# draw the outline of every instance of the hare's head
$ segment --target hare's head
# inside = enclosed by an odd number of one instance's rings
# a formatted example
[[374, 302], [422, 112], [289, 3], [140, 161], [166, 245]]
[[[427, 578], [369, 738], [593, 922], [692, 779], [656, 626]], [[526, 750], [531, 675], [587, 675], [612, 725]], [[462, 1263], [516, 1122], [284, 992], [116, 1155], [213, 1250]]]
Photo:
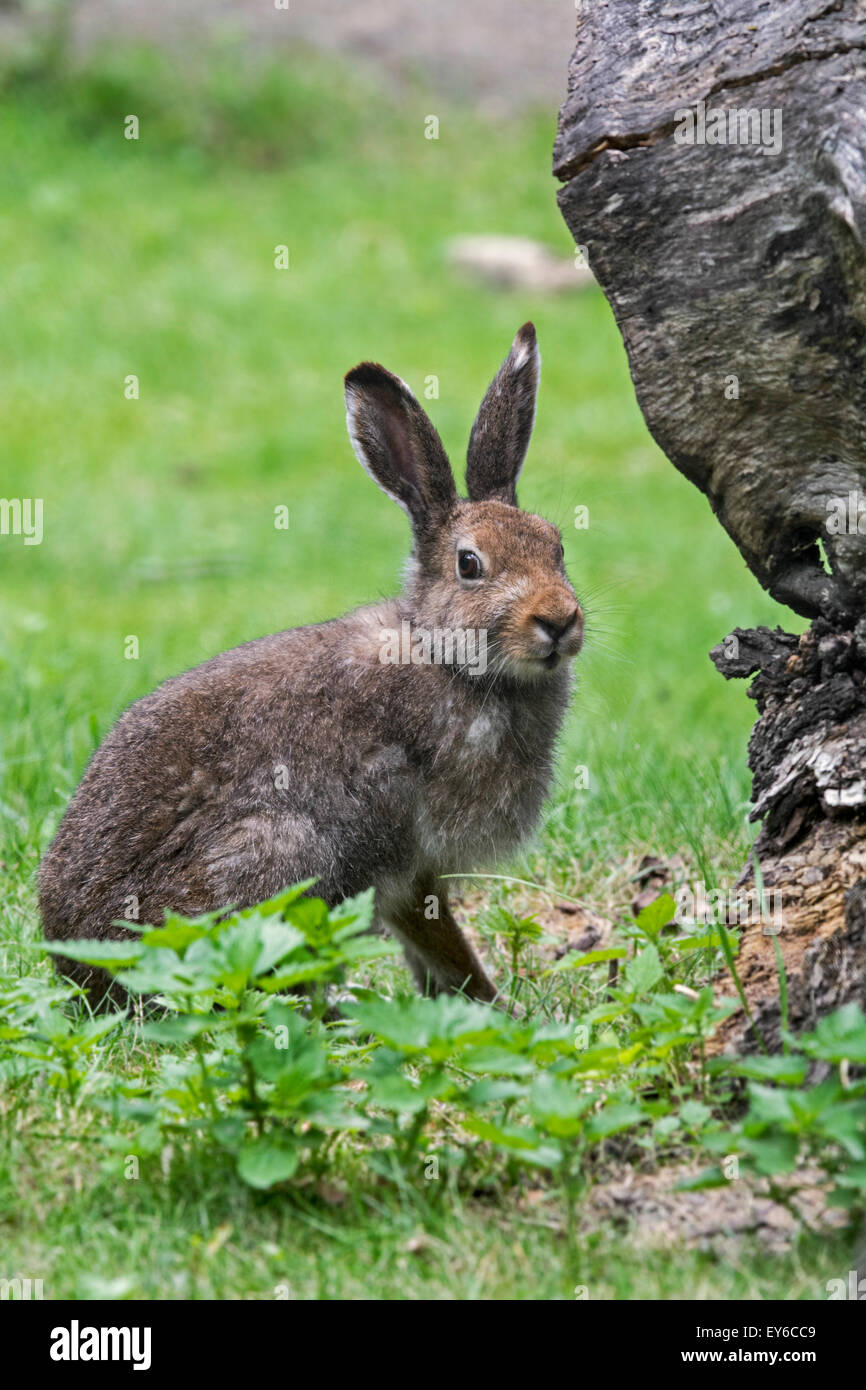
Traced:
[[361, 464], [383, 490], [408, 513], [415, 538], [405, 594], [417, 624], [433, 628], [484, 632], [493, 671], [524, 681], [541, 678], [578, 653], [583, 638], [583, 615], [566, 573], [560, 532], [544, 519], [518, 509], [516, 486], [534, 424], [540, 362], [534, 326], [528, 323], [518, 331], [510, 351], [484, 397], [469, 439], [466, 474], [467, 500], [458, 497], [451, 469], [438, 433], [406, 383], [377, 364], [362, 363], [346, 375], [347, 424], [354, 450]]

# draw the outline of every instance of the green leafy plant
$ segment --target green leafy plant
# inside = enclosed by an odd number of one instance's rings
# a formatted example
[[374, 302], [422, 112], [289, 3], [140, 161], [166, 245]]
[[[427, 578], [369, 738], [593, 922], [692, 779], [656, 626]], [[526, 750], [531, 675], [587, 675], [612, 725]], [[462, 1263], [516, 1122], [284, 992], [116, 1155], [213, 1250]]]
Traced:
[[[25, 978], [0, 989], [0, 1068], [12, 1080], [43, 1076], [72, 1104], [84, 1097], [113, 1120], [100, 1137], [109, 1150], [152, 1156], [180, 1143], [226, 1153], [244, 1183], [265, 1190], [306, 1175], [325, 1175], [336, 1145], [349, 1146], [369, 1172], [405, 1188], [432, 1150], [477, 1188], [498, 1173], [515, 1183], [527, 1171], [545, 1172], [564, 1194], [568, 1238], [575, 1245], [579, 1198], [608, 1150], [683, 1153], [690, 1149], [736, 1156], [781, 1201], [792, 1204], [791, 1178], [803, 1161], [819, 1164], [834, 1184], [834, 1201], [857, 1213], [866, 1192], [866, 1082], [850, 1071], [866, 1064], [866, 1021], [854, 1005], [822, 1021], [811, 1035], [785, 1038], [784, 1056], [707, 1060], [706, 1043], [738, 1004], [700, 976], [723, 957], [720, 926], [688, 934], [666, 931], [674, 903], [665, 895], [620, 928], [624, 944], [565, 958], [547, 972], [574, 987], [578, 1009], [518, 1018], [458, 996], [388, 998], [350, 982], [352, 974], [397, 949], [371, 932], [372, 900], [370, 893], [330, 910], [306, 881], [256, 907], [190, 919], [168, 913], [162, 925], [132, 928], [122, 941], [54, 943], [53, 951], [108, 970], [142, 1004], [138, 1010], [95, 1019], [74, 1008], [75, 991]], [[493, 923], [508, 944], [515, 979], [523, 950], [540, 936], [535, 919], [504, 912]], [[94, 1056], [112, 1036], [133, 1049], [139, 1064], [119, 1074], [94, 1068]], [[733, 1092], [746, 1086], [746, 1102], [734, 1122], [728, 1118]], [[716, 1167], [689, 1181], [695, 1187], [726, 1180]], [[610, 979], [611, 960], [623, 967]]]

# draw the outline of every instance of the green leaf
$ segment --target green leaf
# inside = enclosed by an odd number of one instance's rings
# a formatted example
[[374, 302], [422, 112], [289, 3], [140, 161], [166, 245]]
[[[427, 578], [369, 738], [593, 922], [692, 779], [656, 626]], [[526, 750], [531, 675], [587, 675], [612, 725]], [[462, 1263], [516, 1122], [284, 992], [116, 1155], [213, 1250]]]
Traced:
[[[696, 936], [677, 937], [672, 943], [679, 953], [687, 953], [702, 949], [721, 949], [723, 945], [721, 930], [715, 930], [707, 934]], [[739, 939], [736, 933], [726, 929], [726, 937], [732, 953], [736, 955], [739, 947]]]
[[299, 1154], [294, 1146], [269, 1139], [258, 1139], [247, 1142], [238, 1153], [237, 1168], [240, 1177], [249, 1185], [258, 1189], [265, 1190], [292, 1177], [296, 1171], [299, 1163]]
[[676, 1191], [696, 1191], [727, 1186], [729, 1181], [724, 1175], [720, 1166], [714, 1165], [677, 1183], [674, 1189]]
[[424, 1052], [434, 1061], [442, 1061], [469, 1047], [502, 1040], [509, 1028], [509, 1021], [495, 1015], [488, 1007], [454, 995], [442, 994], [435, 998], [414, 997], [410, 999], [360, 1004], [346, 1010], [347, 1015], [355, 1019], [361, 1029], [373, 1034], [409, 1055]]
[[534, 1069], [530, 1058], [507, 1047], [500, 1044], [467, 1047], [462, 1056], [462, 1065], [472, 1072], [483, 1074], [496, 1074], [506, 1076], [524, 1076], [530, 1074]]
[[352, 898], [347, 899], [338, 906], [331, 915], [331, 923], [335, 940], [341, 941], [349, 935], [347, 928], [351, 927], [351, 935], [368, 930], [373, 922], [375, 899], [374, 889], [370, 888]]
[[284, 889], [265, 902], [238, 911], [232, 915], [231, 921], [241, 920], [245, 921], [254, 918], [267, 918], [283, 916], [288, 908], [303, 896], [316, 882], [316, 878], [311, 878]]
[[799, 1148], [797, 1135], [783, 1131], [767, 1132], [759, 1137], [742, 1137], [741, 1146], [751, 1158], [757, 1172], [765, 1176], [792, 1172], [796, 1166]]
[[526, 1086], [517, 1081], [491, 1078], [476, 1082], [469, 1086], [465, 1092], [463, 1098], [468, 1105], [472, 1107], [481, 1106], [516, 1099], [525, 1095]]
[[824, 1110], [817, 1119], [816, 1126], [820, 1133], [841, 1146], [854, 1159], [859, 1161], [866, 1158], [866, 1104], [861, 1100], [848, 1100]]
[[116, 973], [126, 967], [134, 964], [140, 960], [144, 952], [140, 938], [128, 941], [104, 940], [92, 939], [44, 942], [45, 950], [55, 955], [59, 955]]
[[267, 974], [277, 965], [305, 944], [305, 938], [298, 929], [283, 921], [271, 921], [262, 923], [258, 930], [259, 951], [255, 959], [252, 974], [257, 977]]
[[635, 920], [637, 925], [644, 934], [652, 941], [656, 939], [663, 928], [675, 918], [676, 906], [674, 898], [668, 893], [664, 893], [641, 911]]
[[639, 996], [646, 994], [663, 978], [663, 971], [658, 952], [654, 944], [650, 943], [636, 956], [630, 961], [625, 970], [625, 977], [629, 989]]
[[772, 1081], [797, 1085], [804, 1081], [808, 1070], [808, 1062], [803, 1058], [789, 1053], [789, 1055], [758, 1055], [747, 1058], [712, 1058], [707, 1068], [713, 1073], [740, 1076], [759, 1081]]
[[799, 1038], [799, 1044], [808, 1056], [839, 1064], [843, 1060], [866, 1065], [866, 1016], [855, 1001], [846, 1005], [821, 1019], [814, 1033]]
[[653, 1126], [653, 1134], [660, 1139], [664, 1139], [668, 1137], [680, 1127], [681, 1122], [679, 1116], [674, 1114], [668, 1114], [660, 1117], [656, 1120]]
[[145, 1039], [154, 1042], [172, 1044], [186, 1042], [215, 1027], [220, 1020], [214, 1015], [181, 1015], [145, 1022], [141, 1028], [141, 1036]]
[[533, 1119], [551, 1133], [558, 1137], [572, 1136], [581, 1130], [584, 1116], [596, 1102], [596, 1096], [580, 1090], [574, 1085], [562, 1080], [548, 1072], [537, 1076], [531, 1087], [529, 1098], [529, 1109]]
[[246, 1122], [238, 1116], [225, 1116], [213, 1122], [210, 1131], [217, 1143], [231, 1151], [239, 1145], [246, 1131]]
[[588, 1120], [585, 1131], [588, 1137], [594, 1140], [605, 1138], [639, 1124], [647, 1118], [641, 1108], [630, 1103], [612, 1102]]
[[866, 1189], [866, 1162], [862, 1162], [850, 1166], [843, 1172], [835, 1176], [835, 1181], [840, 1187]]
[[795, 1115], [790, 1094], [782, 1090], [752, 1082], [748, 1087], [750, 1106], [747, 1122], [756, 1121], [762, 1124], [791, 1124], [795, 1122]]
[[146, 927], [141, 938], [142, 944], [149, 949], [170, 949], [182, 958], [190, 945], [208, 933], [214, 925], [215, 914], [211, 913], [197, 919], [188, 919], [172, 914], [166, 914], [165, 923], [160, 927]]
[[595, 950], [576, 957], [572, 952], [543, 973], [546, 975], [573, 970], [601, 962], [624, 958], [628, 955], [625, 947], [615, 947]]
[[688, 1100], [680, 1108], [680, 1116], [684, 1124], [691, 1129], [701, 1128], [711, 1117], [711, 1112], [708, 1106], [698, 1100]]
[[511, 1155], [535, 1166], [548, 1167], [555, 1167], [561, 1162], [562, 1154], [558, 1147], [544, 1143], [536, 1132], [526, 1127], [496, 1125], [476, 1116], [469, 1116], [464, 1122], [465, 1129], [479, 1137], [487, 1140], [508, 1151]]

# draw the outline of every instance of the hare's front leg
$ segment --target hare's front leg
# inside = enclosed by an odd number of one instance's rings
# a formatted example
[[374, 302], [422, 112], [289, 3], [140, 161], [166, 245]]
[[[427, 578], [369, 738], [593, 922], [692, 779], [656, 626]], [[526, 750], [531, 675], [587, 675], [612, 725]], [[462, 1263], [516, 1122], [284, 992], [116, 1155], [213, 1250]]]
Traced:
[[444, 894], [433, 879], [416, 880], [407, 899], [398, 904], [390, 904], [383, 916], [388, 926], [403, 946], [414, 977], [421, 991], [430, 995], [462, 991], [470, 997], [486, 1002], [494, 1002], [498, 992], [488, 977], [478, 957], [465, 938], [451, 912]]

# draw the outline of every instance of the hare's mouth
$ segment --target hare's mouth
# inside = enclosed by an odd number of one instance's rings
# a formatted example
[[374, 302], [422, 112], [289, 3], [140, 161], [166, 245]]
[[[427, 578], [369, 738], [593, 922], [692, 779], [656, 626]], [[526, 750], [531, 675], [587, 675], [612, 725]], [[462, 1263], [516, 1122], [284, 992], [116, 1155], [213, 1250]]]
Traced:
[[562, 655], [558, 650], [553, 649], [545, 656], [536, 659], [545, 669], [552, 670], [556, 668], [560, 663], [562, 659]]

